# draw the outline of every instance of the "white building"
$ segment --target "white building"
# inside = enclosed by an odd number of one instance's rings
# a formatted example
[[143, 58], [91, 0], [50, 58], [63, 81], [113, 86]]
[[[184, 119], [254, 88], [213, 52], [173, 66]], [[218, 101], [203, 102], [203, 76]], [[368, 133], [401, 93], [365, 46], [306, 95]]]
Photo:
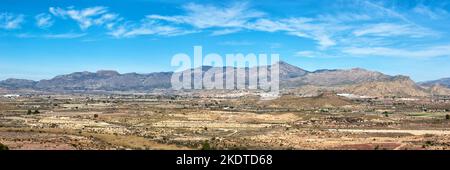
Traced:
[[3, 95], [3, 97], [8, 98], [13, 98], [20, 97], [20, 95], [16, 94], [5, 94], [7, 95]]

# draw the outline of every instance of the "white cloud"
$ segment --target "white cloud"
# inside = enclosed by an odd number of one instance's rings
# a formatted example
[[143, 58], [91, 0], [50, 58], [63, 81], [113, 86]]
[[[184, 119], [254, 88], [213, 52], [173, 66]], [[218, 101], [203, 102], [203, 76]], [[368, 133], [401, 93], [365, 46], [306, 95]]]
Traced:
[[337, 56], [331, 56], [330, 54], [319, 51], [311, 51], [307, 50], [305, 51], [299, 51], [295, 53], [294, 52], [294, 56], [298, 57], [309, 58], [332, 58]]
[[[78, 23], [81, 29], [85, 30], [93, 26], [104, 26], [108, 32], [107, 34], [117, 38], [125, 38], [149, 35], [174, 36], [204, 31], [213, 36], [225, 35], [243, 31], [255, 31], [284, 34], [308, 39], [317, 44], [317, 49], [322, 51], [327, 50], [331, 47], [339, 48], [344, 48], [349, 45], [354, 46], [361, 46], [357, 42], [377, 42], [375, 43], [365, 43], [366, 47], [387, 47], [404, 40], [391, 38], [393, 36], [404, 36], [401, 38], [416, 38], [414, 40], [438, 34], [432, 30], [420, 26], [401, 13], [380, 3], [362, 0], [350, 5], [350, 10], [343, 12], [322, 13], [308, 18], [299, 16], [295, 17], [283, 17], [277, 18], [260, 11], [251, 9], [248, 3], [238, 2], [230, 5], [220, 6], [190, 3], [182, 6], [184, 13], [179, 15], [148, 15], [140, 21], [126, 21], [117, 14], [110, 12], [107, 7], [100, 6], [78, 9], [74, 7], [61, 8], [57, 7], [50, 7], [49, 12], [55, 17], [74, 20]], [[40, 28], [50, 27], [53, 23], [52, 16], [47, 14], [38, 14], [36, 18], [36, 23]], [[436, 13], [437, 9], [432, 10], [422, 6], [417, 6], [415, 12], [432, 16], [429, 11]]]
[[316, 41], [319, 45], [319, 49], [323, 50], [329, 47], [336, 45], [336, 42], [331, 38], [335, 33], [344, 29], [344, 28], [341, 27], [337, 25], [329, 25], [325, 23], [313, 23], [314, 19], [296, 18], [292, 18], [288, 19], [285, 19], [281, 21], [290, 27], [287, 30], [288, 34], [312, 39]]
[[274, 42], [272, 43], [270, 43], [268, 44], [270, 49], [277, 49], [283, 47], [283, 44], [282, 43]]
[[406, 36], [414, 38], [419, 38], [427, 36], [431, 36], [437, 34], [432, 31], [424, 28], [414, 26], [414, 25], [403, 24], [385, 23], [380, 23], [376, 24], [372, 24], [356, 30], [352, 32], [356, 36], [367, 36], [365, 35], [374, 36], [390, 37], [393, 36]]
[[237, 28], [233, 29], [228, 29], [216, 30], [211, 33], [212, 36], [217, 36], [230, 34], [238, 32], [242, 30], [243, 29]]
[[332, 46], [336, 45], [336, 42], [333, 40], [327, 35], [323, 34], [318, 34], [320, 35], [314, 35], [313, 39], [314, 39], [319, 42], [317, 43], [321, 46], [318, 48], [322, 49], [325, 49]]
[[161, 20], [175, 23], [179, 24], [184, 23], [186, 22], [184, 18], [186, 17], [184, 16], [170, 16], [154, 15], [147, 15], [149, 16], [145, 16], [149, 19], [157, 20]]
[[385, 7], [381, 4], [374, 3], [369, 1], [362, 1], [362, 8], [365, 8], [366, 11], [369, 11], [373, 13], [373, 15], [377, 15], [375, 16], [386, 18], [384, 19], [391, 18], [396, 19], [412, 25], [416, 25], [416, 23], [412, 21], [404, 15], [396, 11], [396, 10]]
[[421, 49], [400, 49], [381, 47], [371, 47], [363, 48], [353, 47], [344, 49], [343, 52], [349, 54], [353, 55], [372, 56], [398, 57], [417, 58], [428, 58], [446, 56], [450, 56], [450, 45], [441, 45], [439, 46], [428, 47]]
[[94, 20], [93, 19], [94, 24], [99, 25], [101, 25], [105, 23], [114, 24], [112, 23], [108, 23], [117, 19], [118, 19], [119, 15], [111, 13], [107, 13], [107, 14], [100, 15], [102, 16], [98, 18]]
[[[391, 36], [406, 36], [412, 38], [419, 38], [438, 34], [431, 30], [420, 26], [413, 22], [408, 18], [393, 9], [382, 6], [384, 5], [366, 1], [360, 1], [354, 6], [356, 13], [346, 12], [334, 14], [322, 14], [312, 18], [297, 17], [287, 18], [271, 18], [262, 12], [250, 9], [246, 3], [239, 3], [226, 7], [222, 7], [207, 5], [191, 4], [184, 6], [185, 15], [168, 16], [156, 15], [148, 15], [147, 18], [165, 21], [174, 24], [186, 24], [202, 30], [212, 31], [212, 35], [222, 35], [229, 34], [245, 30], [249, 30], [267, 32], [281, 32], [290, 35], [310, 39], [316, 42], [320, 50], [325, 50], [340, 43], [340, 39], [344, 39], [357, 38], [367, 36], [371, 37], [376, 36], [386, 37]], [[390, 24], [383, 23], [374, 24], [377, 20], [382, 19], [394, 22]], [[373, 23], [366, 27], [362, 27], [358, 24], [351, 24], [355, 22], [360, 22]], [[371, 14], [366, 12], [371, 10]]]
[[121, 38], [125, 37], [126, 38], [139, 36], [144, 35], [156, 35], [171, 36], [182, 35], [192, 33], [196, 31], [188, 31], [175, 27], [166, 25], [162, 25], [158, 23], [159, 22], [152, 20], [146, 19], [137, 24], [127, 24], [121, 25], [111, 29], [112, 30], [108, 33], [111, 35], [117, 38]]
[[233, 46], [249, 46], [254, 44], [254, 43], [247, 41], [224, 41], [226, 42], [221, 42], [220, 45]]
[[83, 37], [88, 34], [84, 33], [64, 33], [62, 34], [49, 34], [43, 35], [44, 38], [53, 39], [71, 39]]
[[21, 33], [23, 34], [18, 34], [17, 37], [22, 38], [37, 38], [54, 39], [72, 39], [79, 38], [83, 37], [87, 35], [86, 33], [69, 33], [51, 34], [37, 34]]
[[374, 18], [375, 17], [368, 15], [370, 14], [366, 14], [344, 13], [338, 13], [336, 14], [323, 14], [318, 16], [317, 19], [324, 22], [340, 23], [347, 22], [353, 22], [368, 21]]
[[39, 14], [35, 16], [36, 24], [38, 27], [42, 28], [46, 28], [50, 27], [54, 24], [54, 20], [53, 22], [51, 15], [43, 13], [42, 13], [40, 14]]
[[69, 18], [75, 20], [79, 25], [81, 29], [85, 30], [94, 25], [101, 25], [108, 24], [118, 19], [118, 15], [113, 13], [109, 13], [107, 7], [98, 6], [96, 7], [92, 7], [79, 10], [74, 9], [73, 7], [69, 7], [68, 9], [64, 9], [57, 7], [50, 7], [49, 9], [50, 13], [54, 15], [65, 19], [65, 18]]
[[[167, 28], [163, 30], [171, 29], [167, 32], [177, 31], [172, 24], [178, 25], [182, 24], [191, 26], [202, 31], [212, 31], [211, 35], [215, 36], [220, 35], [224, 35], [238, 32], [244, 30], [248, 30], [268, 32], [283, 32], [295, 36], [311, 39], [317, 42], [321, 50], [337, 44], [331, 37], [331, 33], [327, 30], [325, 25], [313, 23], [314, 19], [310, 18], [302, 18], [302, 17], [282, 19], [277, 20], [265, 18], [266, 17], [265, 13], [255, 10], [250, 9], [247, 3], [237, 3], [224, 7], [191, 3], [183, 7], [187, 14], [174, 16], [152, 15], [148, 15], [146, 19], [160, 21], [165, 21], [154, 28], [143, 28], [139, 27], [132, 31], [127, 27], [118, 28], [110, 34], [116, 37], [131, 35], [155, 34], [159, 34], [159, 27], [166, 23]], [[333, 29], [337, 29], [339, 27], [333, 27]], [[136, 32], [136, 34], [130, 34]]]
[[252, 23], [247, 24], [246, 28], [248, 29], [262, 31], [268, 32], [285, 31], [293, 31], [295, 30], [291, 28], [289, 24], [288, 26], [287, 23], [279, 21], [274, 21], [267, 19], [262, 18], [264, 19], [259, 19]]
[[314, 58], [316, 55], [317, 54], [313, 51], [298, 51], [300, 52], [296, 52], [295, 55], [296, 56], [301, 57]]
[[9, 30], [16, 29], [20, 28], [24, 21], [24, 15], [20, 14], [18, 15], [10, 13], [6, 13], [0, 13], [0, 27], [1, 29], [5, 29]]
[[413, 12], [414, 12], [421, 15], [425, 16], [433, 20], [441, 19], [442, 18], [448, 16], [448, 12], [442, 9], [437, 8], [435, 9], [430, 9], [429, 7], [422, 5], [417, 5], [414, 9], [413, 7]]
[[191, 3], [183, 7], [186, 12], [186, 15], [172, 16], [150, 15], [146, 17], [152, 19], [163, 20], [175, 23], [182, 24], [188, 24], [201, 29], [215, 27], [244, 27], [250, 20], [261, 17], [265, 14], [264, 13], [257, 11], [249, 9], [247, 3], [236, 3], [232, 5], [222, 8], [210, 5], [204, 5]]

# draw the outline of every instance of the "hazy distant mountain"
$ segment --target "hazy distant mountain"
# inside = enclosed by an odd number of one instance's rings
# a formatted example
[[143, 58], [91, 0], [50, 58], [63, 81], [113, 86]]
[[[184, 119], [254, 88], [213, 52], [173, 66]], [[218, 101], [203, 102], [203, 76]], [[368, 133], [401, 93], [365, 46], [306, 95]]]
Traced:
[[[183, 74], [191, 74], [191, 80], [195, 81], [199, 78], [205, 78], [207, 72], [214, 73], [219, 73], [217, 77], [211, 78], [214, 80], [217, 78], [222, 79], [225, 83], [226, 75], [234, 75], [235, 80], [241, 79], [239, 80], [245, 80], [246, 88], [250, 84], [248, 77], [253, 76], [257, 76], [260, 71], [266, 70], [268, 77], [260, 79], [266, 79], [270, 80], [272, 68], [278, 66], [279, 68], [279, 76], [280, 81], [285, 81], [294, 78], [298, 77], [303, 76], [309, 73], [309, 72], [298, 67], [289, 64], [285, 62], [280, 61], [273, 65], [258, 67], [252, 67], [248, 68], [248, 67], [243, 68], [229, 67], [218, 67], [204, 66], [188, 70], [183, 71]], [[203, 84], [205, 85], [208, 83], [204, 82]], [[235, 86], [237, 84], [235, 81]]]
[[19, 79], [18, 79], [11, 78], [6, 80], [0, 81], [0, 87], [6, 87], [6, 88], [15, 90], [16, 89], [21, 89], [34, 88], [34, 87], [37, 82], [31, 80]]
[[66, 75], [61, 75], [49, 80], [42, 80], [36, 83], [35, 88], [41, 90], [50, 90], [54, 91], [69, 90], [94, 90], [117, 91], [148, 90], [158, 88], [170, 88], [171, 86], [170, 82], [171, 72], [167, 72], [144, 74], [130, 73], [124, 74], [120, 74], [115, 71], [99, 71], [95, 73], [87, 72], [78, 72]]
[[347, 70], [321, 70], [313, 72], [308, 73], [303, 76], [295, 77], [287, 80], [282, 83], [282, 86], [289, 87], [295, 87], [305, 85], [328, 86], [335, 86], [352, 84], [356, 84], [368, 82], [382, 81], [391, 80], [392, 76], [385, 75], [381, 73], [377, 72], [370, 71], [358, 68]]
[[435, 80], [431, 81], [421, 82], [418, 84], [420, 85], [428, 87], [430, 87], [438, 84], [445, 87], [450, 88], [450, 78], [441, 78], [443, 79]]
[[[241, 74], [235, 74], [235, 78], [243, 78], [252, 75], [257, 75], [258, 72], [266, 68], [270, 76], [271, 69], [276, 65], [280, 67], [280, 84], [282, 88], [315, 87], [329, 87], [339, 89], [343, 92], [358, 94], [362, 95], [381, 96], [397, 95], [402, 96], [423, 96], [432, 92], [428, 89], [425, 89], [420, 87], [408, 77], [404, 76], [391, 76], [378, 72], [357, 68], [346, 70], [337, 69], [331, 70], [319, 70], [311, 72], [289, 64], [285, 62], [279, 62], [274, 65], [263, 67], [240, 68], [203, 66], [198, 68], [182, 71], [187, 75], [191, 70], [191, 78], [193, 81], [196, 75], [203, 76], [208, 72], [213, 71], [223, 73], [213, 79], [220, 78], [225, 79], [228, 72], [231, 71]], [[16, 90], [17, 89], [32, 89], [44, 91], [90, 91], [94, 90], [113, 91], [142, 91], [156, 89], [166, 89], [171, 88], [171, 78], [174, 72], [164, 72], [145, 74], [129, 73], [125, 74], [121, 74], [115, 71], [102, 70], [94, 73], [90, 72], [77, 72], [70, 74], [57, 76], [51, 79], [38, 81], [15, 79], [8, 79], [0, 82], [0, 88]], [[438, 83], [448, 87], [450, 78], [436, 81], [423, 83], [422, 85], [434, 84]], [[439, 92], [446, 92], [445, 88]], [[247, 79], [244, 84], [249, 84]]]

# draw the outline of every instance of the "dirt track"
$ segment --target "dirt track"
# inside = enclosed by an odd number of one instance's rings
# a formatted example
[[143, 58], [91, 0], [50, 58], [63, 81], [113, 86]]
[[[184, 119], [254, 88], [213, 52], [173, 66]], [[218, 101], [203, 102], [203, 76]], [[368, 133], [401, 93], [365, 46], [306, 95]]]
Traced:
[[328, 129], [329, 131], [336, 132], [341, 132], [360, 133], [406, 133], [414, 135], [423, 135], [427, 134], [438, 135], [448, 135], [450, 134], [450, 130], [405, 130], [387, 129]]

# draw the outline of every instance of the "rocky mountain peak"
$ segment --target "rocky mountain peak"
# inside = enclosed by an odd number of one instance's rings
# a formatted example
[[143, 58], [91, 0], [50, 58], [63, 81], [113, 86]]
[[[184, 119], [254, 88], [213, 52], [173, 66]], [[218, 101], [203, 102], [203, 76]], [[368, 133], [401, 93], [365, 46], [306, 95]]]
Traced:
[[119, 76], [121, 74], [116, 71], [112, 70], [100, 70], [95, 73], [100, 76], [107, 77]]

